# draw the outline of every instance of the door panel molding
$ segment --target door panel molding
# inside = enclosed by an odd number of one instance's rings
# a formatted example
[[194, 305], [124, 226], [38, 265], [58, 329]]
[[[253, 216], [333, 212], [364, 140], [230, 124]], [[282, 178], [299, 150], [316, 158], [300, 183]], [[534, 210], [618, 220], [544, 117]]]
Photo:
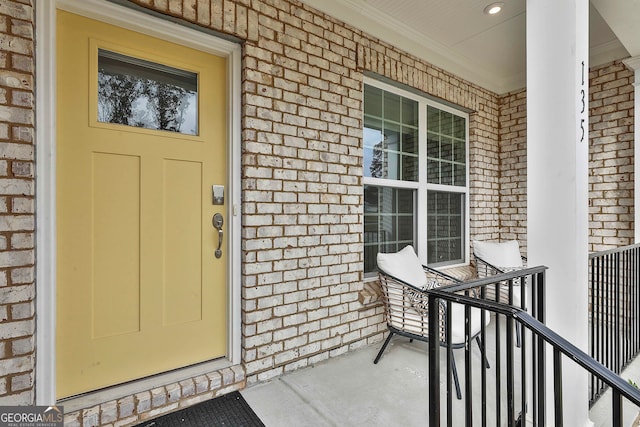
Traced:
[[36, 95], [36, 174], [38, 178], [36, 182], [36, 251], [38, 262], [36, 266], [37, 317], [36, 322], [37, 331], [36, 340], [36, 405], [53, 405], [56, 400], [56, 332], [56, 158], [56, 18], [56, 10], [61, 9], [83, 16], [102, 21], [158, 38], [227, 58], [228, 93], [227, 118], [227, 162], [228, 172], [227, 193], [230, 200], [227, 215], [230, 235], [227, 261], [228, 275], [227, 281], [228, 293], [228, 360], [230, 364], [239, 364], [241, 359], [240, 227], [241, 223], [240, 206], [240, 167], [241, 49], [240, 45], [188, 27], [179, 25], [117, 4], [98, 0], [59, 0], [39, 3], [36, 9], [36, 83], [40, 89]]

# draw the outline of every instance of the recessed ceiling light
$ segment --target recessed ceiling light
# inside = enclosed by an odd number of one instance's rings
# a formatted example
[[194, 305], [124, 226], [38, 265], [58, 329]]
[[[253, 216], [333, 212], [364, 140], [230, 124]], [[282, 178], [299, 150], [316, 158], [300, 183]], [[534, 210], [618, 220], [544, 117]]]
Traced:
[[492, 3], [485, 7], [484, 12], [486, 14], [490, 15], [494, 15], [498, 13], [503, 9], [504, 3], [502, 2], [494, 2], [496, 3]]

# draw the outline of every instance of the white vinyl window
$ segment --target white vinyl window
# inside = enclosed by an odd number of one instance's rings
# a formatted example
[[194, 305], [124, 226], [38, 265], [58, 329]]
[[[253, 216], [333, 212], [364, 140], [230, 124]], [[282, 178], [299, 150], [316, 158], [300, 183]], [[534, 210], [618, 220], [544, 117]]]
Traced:
[[363, 130], [364, 148], [364, 269], [366, 277], [375, 275], [377, 252], [397, 252], [407, 245], [413, 245], [423, 263], [433, 266], [460, 264], [467, 262], [468, 244], [468, 115], [427, 98], [367, 78], [364, 88], [364, 126]]

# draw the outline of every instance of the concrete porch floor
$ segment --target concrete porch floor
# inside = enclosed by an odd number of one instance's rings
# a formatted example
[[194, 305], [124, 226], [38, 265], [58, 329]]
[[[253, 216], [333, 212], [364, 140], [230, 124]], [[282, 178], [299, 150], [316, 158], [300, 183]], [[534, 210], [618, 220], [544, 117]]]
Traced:
[[[428, 369], [427, 344], [423, 342], [409, 342], [408, 338], [395, 335], [377, 366], [373, 361], [383, 342], [356, 350], [248, 388], [240, 392], [267, 427], [306, 426], [401, 426], [406, 427], [427, 425], [428, 421]], [[480, 351], [473, 341], [472, 359], [474, 364], [474, 389], [480, 389]], [[454, 350], [463, 396], [464, 392], [464, 349]], [[455, 420], [455, 425], [463, 425], [463, 401], [453, 400], [453, 411], [460, 420]], [[474, 419], [480, 425], [480, 399], [474, 398]], [[490, 363], [495, 359], [492, 350], [492, 337], [488, 336], [487, 355]], [[494, 409], [488, 416], [489, 425], [496, 425]], [[446, 363], [446, 352], [441, 348], [441, 371]], [[495, 408], [495, 398], [489, 398], [487, 405]], [[442, 398], [442, 413], [446, 415], [445, 402]], [[443, 375], [442, 390], [447, 390]], [[503, 406], [503, 418], [506, 413], [506, 402]], [[487, 375], [495, 375], [490, 368]], [[519, 406], [519, 397], [515, 404]]]
[[[594, 423], [594, 427], [606, 427], [611, 425], [612, 397], [612, 393], [609, 388], [598, 400], [593, 406], [590, 411], [590, 418]], [[640, 385], [640, 357], [636, 357], [622, 372], [620, 376], [625, 380], [631, 380]], [[635, 420], [639, 415], [640, 408], [638, 408], [628, 402], [623, 400], [623, 426], [632, 426]]]
[[[428, 361], [426, 344], [421, 342], [410, 343], [405, 337], [394, 337], [378, 365], [372, 363], [382, 344], [376, 344], [356, 350], [282, 376], [267, 382], [254, 385], [242, 391], [242, 395], [267, 427], [308, 426], [371, 426], [423, 426], [428, 424]], [[590, 412], [590, 417], [596, 427], [611, 425], [611, 400], [609, 391], [594, 406]], [[635, 363], [621, 376], [626, 379], [632, 377], [640, 380], [640, 362], [636, 359]], [[453, 425], [464, 425], [462, 401], [454, 400], [454, 414], [460, 417]], [[630, 425], [637, 412], [632, 408], [625, 407], [625, 426]], [[454, 350], [459, 371], [463, 371], [464, 350]], [[495, 425], [495, 402], [487, 402], [490, 412], [488, 425]], [[488, 336], [488, 356], [491, 363], [491, 340]], [[464, 391], [464, 372], [460, 372], [460, 381]], [[478, 397], [480, 380], [474, 378], [474, 388], [478, 388]], [[473, 354], [479, 358], [479, 352], [475, 344]], [[506, 405], [502, 417], [506, 419]], [[494, 375], [489, 368], [488, 375]], [[480, 425], [480, 419], [473, 424]], [[474, 409], [475, 414], [481, 409]], [[440, 360], [444, 359], [443, 351]]]
[[374, 366], [373, 361], [382, 343], [353, 351], [334, 358], [243, 390], [242, 395], [267, 427], [308, 426], [424, 426], [428, 415], [427, 369], [426, 346], [422, 343], [409, 343], [407, 339], [397, 338], [392, 341], [378, 364]]

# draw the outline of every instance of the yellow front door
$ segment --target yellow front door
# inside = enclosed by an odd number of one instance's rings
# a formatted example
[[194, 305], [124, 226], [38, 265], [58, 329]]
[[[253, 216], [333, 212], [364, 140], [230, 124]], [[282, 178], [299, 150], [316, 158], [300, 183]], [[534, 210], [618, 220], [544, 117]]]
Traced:
[[212, 185], [226, 184], [226, 59], [59, 10], [57, 18], [57, 397], [62, 398], [225, 356], [227, 325], [226, 252], [224, 244], [216, 258], [220, 235], [211, 223], [214, 213], [223, 214], [221, 232], [225, 232], [225, 204], [213, 204]]

